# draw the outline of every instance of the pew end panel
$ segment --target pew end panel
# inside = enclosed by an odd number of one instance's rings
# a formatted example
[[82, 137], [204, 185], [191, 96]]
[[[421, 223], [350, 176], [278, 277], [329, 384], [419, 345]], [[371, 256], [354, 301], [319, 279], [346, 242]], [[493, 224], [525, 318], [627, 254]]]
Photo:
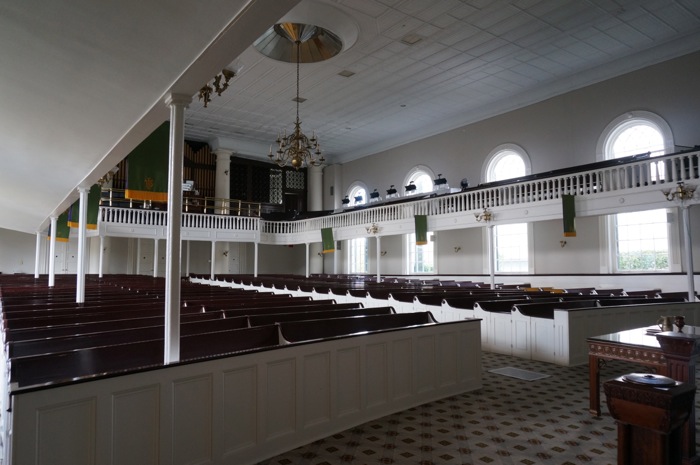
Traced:
[[12, 409], [8, 414], [11, 463], [65, 463], [77, 464], [100, 463], [127, 464], [166, 463], [252, 464], [355, 425], [421, 404], [481, 387], [481, 359], [479, 326], [476, 320], [431, 325], [353, 337], [298, 344], [193, 363], [180, 363], [146, 371], [47, 388], [18, 390], [12, 393]]

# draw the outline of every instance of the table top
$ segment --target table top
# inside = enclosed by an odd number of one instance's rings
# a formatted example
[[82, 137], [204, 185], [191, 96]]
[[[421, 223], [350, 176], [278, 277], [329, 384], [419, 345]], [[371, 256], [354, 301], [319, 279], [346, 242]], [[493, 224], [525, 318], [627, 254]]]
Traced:
[[612, 343], [629, 346], [633, 346], [647, 348], [655, 348], [660, 349], [660, 345], [656, 336], [660, 334], [668, 336], [681, 336], [700, 337], [700, 327], [696, 326], [684, 326], [682, 333], [675, 331], [661, 332], [656, 324], [652, 326], [632, 329], [604, 335], [594, 336], [587, 338], [588, 342], [608, 343]]

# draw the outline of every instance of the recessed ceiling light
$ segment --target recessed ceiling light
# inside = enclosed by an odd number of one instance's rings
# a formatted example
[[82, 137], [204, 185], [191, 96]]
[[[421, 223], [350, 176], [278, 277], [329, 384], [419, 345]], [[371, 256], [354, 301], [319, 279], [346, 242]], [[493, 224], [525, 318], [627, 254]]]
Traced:
[[407, 45], [414, 45], [422, 40], [423, 40], [424, 37], [418, 34], [412, 33], [410, 33], [400, 39], [401, 42]]
[[349, 70], [344, 70], [340, 72], [337, 74], [339, 75], [347, 78], [353, 76], [355, 73]]
[[295, 102], [302, 103], [304, 102], [308, 99], [300, 97], [296, 97], [291, 100]]

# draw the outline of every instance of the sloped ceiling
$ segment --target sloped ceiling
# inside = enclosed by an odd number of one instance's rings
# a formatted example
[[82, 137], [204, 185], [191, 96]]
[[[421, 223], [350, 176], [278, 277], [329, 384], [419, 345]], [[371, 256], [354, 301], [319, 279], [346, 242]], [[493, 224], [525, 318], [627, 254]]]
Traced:
[[[279, 130], [290, 129], [294, 116], [295, 66], [263, 57], [250, 44], [282, 16], [287, 20], [315, 23], [339, 32], [348, 42], [346, 50], [326, 62], [301, 65], [301, 118], [304, 132], [316, 131], [329, 162], [343, 163], [519, 107], [620, 74], [700, 49], [700, 2], [692, 0], [326, 0], [296, 0], [122, 1], [113, 4], [83, 0], [26, 0], [0, 4], [0, 154], [0, 227], [33, 233], [46, 227], [49, 215], [61, 213], [76, 197], [75, 187], [94, 183], [169, 115], [162, 99], [171, 92], [195, 96], [186, 115], [186, 134], [189, 139], [205, 141], [249, 157], [264, 157]], [[197, 90], [225, 66], [238, 71], [229, 89], [204, 108], [196, 96]]]

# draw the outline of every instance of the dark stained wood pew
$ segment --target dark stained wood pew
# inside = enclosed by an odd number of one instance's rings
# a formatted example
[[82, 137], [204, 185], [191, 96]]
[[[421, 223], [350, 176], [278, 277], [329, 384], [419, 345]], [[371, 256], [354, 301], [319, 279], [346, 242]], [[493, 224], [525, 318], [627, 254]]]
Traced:
[[[124, 329], [113, 329], [106, 331], [74, 335], [59, 336], [37, 339], [10, 342], [5, 345], [6, 354], [11, 358], [53, 353], [109, 345], [121, 344], [158, 339], [163, 339], [165, 328], [162, 322], [158, 325]], [[218, 331], [244, 328], [249, 326], [247, 317], [221, 319], [182, 323], [180, 327], [181, 337]]]
[[370, 308], [342, 309], [335, 310], [325, 310], [306, 312], [299, 312], [277, 313], [262, 315], [251, 315], [247, 317], [250, 327], [284, 322], [310, 320], [322, 320], [327, 321], [332, 318], [353, 317], [359, 317], [377, 315], [388, 315], [395, 314], [393, 307], [372, 307]]
[[586, 308], [598, 307], [598, 302], [594, 299], [588, 300], [578, 300], [558, 302], [540, 302], [522, 303], [514, 304], [513, 308], [518, 310], [522, 315], [533, 317], [554, 319], [554, 310], [559, 309]]
[[292, 322], [284, 322], [279, 324], [282, 337], [288, 342], [297, 342], [329, 338], [366, 332], [386, 330], [430, 324], [436, 324], [437, 322], [429, 311], [411, 313], [371, 316], [337, 318], [326, 320], [312, 320]]
[[362, 309], [362, 304], [356, 303], [331, 303], [317, 300], [302, 304], [284, 306], [252, 307], [247, 307], [223, 310], [227, 318], [241, 316], [258, 315], [280, 313], [291, 313], [303, 311], [309, 312], [316, 311], [352, 309]]
[[[89, 348], [27, 357], [17, 357], [11, 361], [10, 382], [17, 383], [20, 388], [39, 384], [72, 382], [82, 377], [110, 375], [156, 368], [163, 366], [164, 343], [162, 338], [154, 340]], [[268, 348], [279, 345], [279, 335], [277, 326], [271, 325], [252, 328], [236, 329], [182, 337], [180, 341], [180, 361], [184, 362], [231, 355], [237, 352]]]
[[[91, 322], [49, 327], [30, 328], [5, 331], [5, 342], [11, 342], [62, 336], [67, 336], [85, 334], [113, 330], [138, 328], [148, 326], [163, 325], [165, 319], [163, 315], [131, 319]], [[218, 320], [225, 317], [224, 312], [210, 312], [204, 313], [182, 314], [180, 317], [181, 323], [211, 320]]]

